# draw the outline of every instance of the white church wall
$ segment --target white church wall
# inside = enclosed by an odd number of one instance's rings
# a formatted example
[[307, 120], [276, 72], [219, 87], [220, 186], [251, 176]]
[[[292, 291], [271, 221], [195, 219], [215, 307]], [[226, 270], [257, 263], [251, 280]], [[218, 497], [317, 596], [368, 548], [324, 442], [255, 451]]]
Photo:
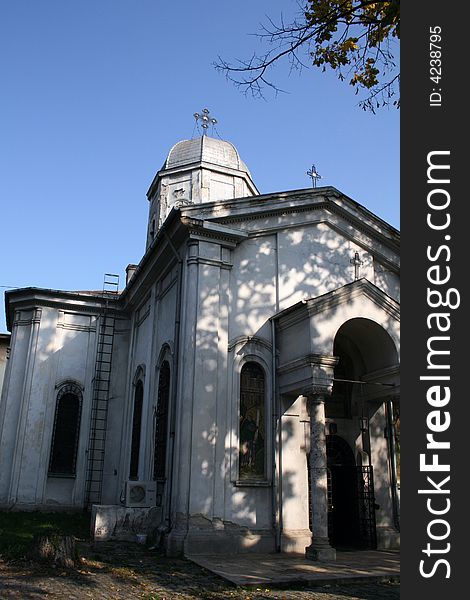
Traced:
[[[10, 501], [22, 505], [42, 504], [45, 479], [48, 468], [49, 447], [48, 443], [51, 424], [46, 422], [45, 418], [50, 404], [54, 402], [54, 378], [57, 361], [54, 342], [56, 332], [57, 312], [51, 309], [36, 308], [33, 312], [29, 355], [23, 380], [24, 384], [21, 402], [21, 411], [17, 431], [17, 445], [14, 458], [10, 486]], [[51, 345], [54, 350], [50, 354]], [[52, 391], [52, 398], [48, 397]]]
[[[178, 277], [177, 269], [173, 268], [157, 283], [154, 304], [154, 314], [152, 335], [153, 337], [151, 355], [149, 366], [149, 380], [147, 412], [143, 432], [145, 436], [145, 455], [144, 472], [147, 479], [153, 479], [154, 457], [154, 443], [155, 431], [154, 416], [157, 408], [160, 367], [162, 362], [166, 360], [170, 367], [170, 390], [175, 384], [173, 377], [175, 369], [174, 358], [174, 343]], [[169, 411], [173, 410], [171, 403], [171, 390], [170, 393]]]
[[375, 500], [379, 507], [376, 513], [376, 517], [377, 527], [393, 527], [393, 515], [391, 493], [391, 488], [388, 445], [385, 433], [386, 431], [386, 420], [384, 404], [380, 404], [371, 417], [369, 422], [371, 443], [371, 456], [374, 472]]
[[200, 246], [200, 258], [203, 262], [199, 266], [198, 286], [195, 300], [197, 304], [197, 312], [195, 340], [193, 395], [193, 426], [191, 450], [191, 495], [189, 508], [190, 514], [200, 514], [212, 516], [214, 509], [214, 489], [216, 474], [216, 444], [219, 417], [217, 413], [219, 392], [218, 387], [219, 331], [222, 335], [227, 326], [224, 318], [220, 319], [221, 271], [220, 266], [209, 264], [210, 260], [220, 259], [220, 246], [202, 242]]
[[149, 319], [152, 303], [150, 294], [148, 294], [135, 313], [135, 317], [134, 324], [135, 330], [132, 351], [132, 365], [134, 370], [132, 376], [139, 365], [143, 364], [147, 365], [150, 357], [151, 345], [152, 326], [151, 319]]
[[333, 354], [333, 346], [336, 333], [344, 323], [353, 318], [363, 318], [373, 321], [384, 328], [392, 339], [399, 355], [399, 322], [380, 307], [369, 299], [362, 296], [358, 296], [350, 299], [347, 303], [330, 307], [318, 313], [312, 321], [311, 334], [312, 351], [327, 354]]
[[[307, 412], [292, 395], [297, 386], [311, 383], [312, 367], [284, 364], [310, 354], [332, 355], [335, 334], [346, 320], [358, 316], [373, 320], [387, 329], [398, 348], [398, 326], [384, 308], [361, 296], [317, 312], [307, 325], [301, 318], [290, 330], [290, 337], [278, 343], [283, 371], [276, 375], [286, 381], [289, 395], [282, 416], [282, 458], [272, 431], [273, 393], [273, 344], [270, 318], [281, 310], [339, 288], [359, 278], [366, 278], [392, 297], [398, 297], [394, 232], [336, 192], [304, 191], [246, 199], [257, 192], [235, 149], [223, 142], [206, 138], [177, 144], [149, 190], [150, 205], [147, 250], [173, 206], [181, 207], [181, 221], [175, 211], [167, 222], [175, 246], [189, 234], [188, 244], [176, 248], [183, 260], [179, 266], [165, 263], [172, 254], [163, 235], [147, 254], [122, 300], [129, 315], [116, 320], [103, 483], [103, 503], [119, 505], [128, 478], [136, 380], [144, 385], [138, 476], [140, 480], [152, 479], [158, 376], [163, 357], [171, 364], [170, 420], [175, 423], [175, 437], [168, 436], [168, 489], [172, 486], [170, 547], [181, 549], [189, 527], [185, 545], [187, 552], [214, 551], [213, 541], [220, 540], [220, 550], [274, 550], [273, 521], [280, 490], [284, 528], [283, 548], [302, 552], [308, 543]], [[13, 334], [14, 342], [0, 409], [0, 450], [3, 464], [0, 473], [0, 504], [18, 499], [25, 506], [83, 506], [93, 378], [97, 343], [96, 321], [92, 308], [74, 311], [44, 307], [17, 313]], [[257, 361], [265, 373], [266, 406], [265, 411], [266, 477], [255, 482], [239, 479], [240, 371], [246, 361]], [[72, 380], [84, 390], [76, 477], [47, 477], [57, 391], [61, 383]], [[392, 524], [383, 410], [379, 408], [371, 419], [373, 461], [378, 471], [379, 528]], [[356, 420], [337, 419], [339, 433], [359, 452]], [[223, 152], [220, 166], [204, 158], [204, 146]], [[162, 523], [170, 509], [168, 496], [153, 516]], [[272, 468], [275, 460], [282, 467], [281, 490], [272, 488], [280, 473]], [[180, 300], [178, 274], [181, 267], [183, 288]], [[173, 389], [178, 396], [173, 407]]]
[[[114, 501], [118, 501], [124, 490], [125, 483], [129, 478], [130, 452], [134, 404], [135, 382], [138, 372], [144, 386], [140, 440], [138, 477], [142, 482], [153, 478], [154, 429], [154, 413], [156, 406], [158, 391], [158, 362], [163, 346], [173, 347], [177, 286], [177, 269], [170, 269], [166, 275], [156, 282], [135, 311], [129, 325], [129, 331], [122, 341], [121, 356], [113, 356], [113, 381], [115, 371], [120, 368], [121, 376], [120, 393], [122, 405], [122, 418], [116, 421], [114, 431], [120, 429], [119, 440], [121, 458], [119, 470], [110, 464], [109, 474], [119, 471], [119, 477], [114, 477]], [[110, 449], [107, 454], [114, 456], [114, 452]], [[172, 372], [175, 365], [170, 364]], [[129, 344], [128, 353], [125, 344]]]
[[307, 455], [309, 440], [309, 429], [306, 420], [306, 407], [302, 405], [304, 399], [300, 396], [292, 404], [289, 402], [281, 417], [282, 437], [282, 459], [279, 464], [283, 466], [280, 479], [281, 491], [283, 533], [282, 538], [282, 551], [304, 553], [305, 547], [310, 544], [311, 536], [309, 529], [309, 497], [307, 463]]
[[220, 173], [212, 173], [210, 180], [210, 197], [211, 201], [216, 201], [230, 199], [235, 197], [235, 192], [234, 177]]
[[[270, 235], [247, 240], [237, 246], [233, 253], [233, 268], [231, 272], [231, 295], [233, 299], [231, 307], [229, 335], [231, 340], [243, 335], [255, 335], [266, 323], [276, 310], [276, 235]], [[270, 328], [266, 334], [270, 336]]]
[[[371, 253], [341, 235], [323, 222], [319, 223], [294, 225], [280, 230], [276, 235], [260, 235], [242, 242], [233, 252], [232, 289], [234, 299], [230, 327], [230, 337], [253, 334], [276, 312], [284, 309], [304, 299], [319, 296], [355, 280], [355, 266], [351, 263], [357, 251], [361, 264], [357, 275], [377, 285], [393, 298], [397, 298], [398, 276], [392, 272], [382, 273]], [[266, 219], [261, 226], [268, 229], [275, 226], [274, 219]]]
[[12, 350], [8, 363], [2, 393], [0, 408], [0, 455], [2, 459], [2, 467], [0, 471], [0, 505], [9, 505], [9, 489], [19, 422], [22, 404], [22, 397], [26, 365], [30, 351], [30, 342], [32, 330], [32, 321], [33, 311], [16, 311], [11, 343]]
[[[276, 341], [276, 343], [281, 359], [281, 364], [283, 365], [293, 361], [300, 357], [305, 356], [311, 352], [311, 342], [308, 333], [306, 335], [306, 328], [305, 319], [297, 319], [294, 321], [290, 321], [289, 328], [289, 335], [279, 335]], [[291, 376], [287, 375], [292, 381], [292, 383], [296, 383], [298, 374], [294, 373]]]
[[177, 294], [177, 270], [173, 269], [157, 284], [157, 292], [155, 302], [155, 314], [154, 333], [155, 339], [153, 360], [154, 364], [159, 353], [162, 347], [166, 343], [173, 342], [175, 326], [175, 317]]
[[131, 325], [132, 333], [128, 358], [127, 373], [127, 382], [125, 394], [125, 405], [121, 437], [124, 442], [121, 454], [121, 466], [120, 470], [121, 488], [124, 489], [125, 482], [130, 476], [130, 460], [133, 416], [134, 412], [135, 394], [137, 379], [141, 379], [144, 387], [140, 436], [138, 475], [139, 480], [144, 480], [145, 450], [146, 446], [144, 432], [145, 416], [148, 412], [149, 394], [149, 365], [151, 360], [153, 319], [151, 317], [153, 310], [152, 294], [150, 290], [134, 312]]
[[[51, 375], [51, 384], [47, 391], [46, 410], [44, 421], [43, 473], [42, 478], [45, 483], [43, 490], [43, 504], [83, 507], [87, 464], [86, 451], [88, 444], [92, 397], [92, 380], [94, 372], [96, 353], [96, 341], [97, 318], [92, 314], [83, 314], [53, 309], [50, 313], [50, 318], [56, 329], [49, 342], [54, 347], [55, 366], [52, 362], [49, 368]], [[72, 381], [76, 383], [82, 388], [82, 402], [76, 464], [76, 476], [71, 478], [47, 476], [48, 464], [51, 449], [52, 435], [57, 393], [61, 384]]]
[[[60, 484], [54, 485], [55, 491], [50, 499], [48, 492], [48, 467], [56, 401], [57, 387], [66, 380], [75, 380], [84, 390], [91, 379], [91, 367], [90, 356], [94, 354], [94, 344], [95, 326], [93, 316], [72, 313], [42, 306], [27, 313], [18, 314], [15, 323], [15, 346], [11, 361], [11, 375], [8, 386], [5, 390], [5, 415], [8, 419], [9, 427], [3, 428], [2, 444], [8, 441], [4, 434], [15, 436], [5, 449], [11, 457], [11, 471], [2, 483], [2, 501], [22, 506], [46, 505], [50, 500], [68, 506], [73, 506], [82, 500], [86, 439], [87, 396], [84, 391], [84, 397], [77, 463], [77, 475], [72, 486], [66, 483], [67, 491], [60, 495]], [[9, 408], [13, 401], [18, 407], [14, 415]], [[16, 446], [15, 451], [11, 451], [12, 440]], [[30, 332], [25, 336], [26, 323]], [[17, 368], [22, 370], [21, 376]]]
[[[230, 273], [230, 306], [228, 332], [230, 340], [256, 335], [269, 341], [271, 336], [268, 319], [277, 311], [277, 288], [279, 292], [280, 308], [290, 306], [299, 300], [320, 295], [354, 281], [355, 273], [351, 260], [360, 250], [362, 275], [374, 282], [373, 257], [348, 239], [342, 238], [324, 223], [289, 229], [276, 235], [260, 235], [242, 242], [232, 251], [233, 267]], [[190, 514], [219, 517], [221, 513], [215, 492], [220, 489], [216, 471], [222, 456], [215, 448], [230, 412], [232, 424], [226, 430], [230, 441], [225, 440], [225, 465], [229, 459], [231, 472], [237, 459], [236, 425], [236, 393], [228, 387], [228, 394], [232, 399], [232, 407], [216, 410], [218, 368], [217, 333], [224, 335], [224, 324], [218, 324], [216, 315], [220, 314], [220, 270], [215, 266], [200, 266], [197, 276], [197, 305], [195, 318], [198, 323], [195, 342], [198, 353], [194, 375], [193, 399], [204, 398], [204, 410], [193, 413], [192, 468]], [[241, 527], [271, 527], [271, 493], [265, 489], [246, 488], [235, 485], [233, 475], [225, 478], [223, 518]], [[301, 347], [303, 326], [299, 324], [299, 336], [290, 337], [292, 347], [283, 350], [293, 358], [312, 352], [331, 354], [334, 335], [348, 315], [340, 308], [325, 316], [325, 324], [317, 326], [314, 343], [307, 335], [305, 348]], [[217, 245], [209, 242], [199, 242], [199, 261], [203, 255], [207, 261], [216, 261], [219, 257]], [[290, 448], [288, 443], [283, 450], [284, 460], [294, 462], [301, 442], [295, 435]], [[372, 304], [358, 311], [383, 323], [383, 312]], [[354, 448], [353, 424], [344, 426]], [[295, 475], [305, 488], [306, 472]], [[296, 527], [294, 514], [298, 514], [298, 504], [296, 511], [286, 508], [293, 519], [292, 527]]]
[[250, 529], [270, 529], [272, 525], [272, 513], [271, 509], [272, 497], [271, 487], [256, 487], [256, 485], [246, 486], [239, 485], [233, 489], [231, 496], [231, 513], [229, 521], [241, 527], [246, 527]]
[[[231, 462], [237, 454], [238, 442], [233, 439], [232, 419], [238, 422], [232, 396], [228, 392], [227, 372], [231, 375], [231, 363], [227, 368], [228, 326], [230, 290], [229, 281], [232, 277], [228, 263], [230, 257], [228, 251], [216, 243], [200, 241], [189, 246], [190, 259], [186, 273], [182, 320], [185, 324], [180, 372], [181, 377], [179, 411], [177, 418], [179, 443], [175, 463], [179, 465], [179, 471], [176, 475], [175, 494], [176, 511], [185, 514], [201, 523], [227, 522], [240, 527], [269, 527], [270, 518], [266, 503], [271, 495], [267, 487], [249, 488], [234, 487], [231, 472]], [[242, 498], [250, 498], [244, 509], [240, 503]], [[247, 511], [248, 504], [253, 508]], [[188, 423], [192, 425], [187, 432]]]
[[125, 445], [122, 436], [123, 421], [126, 413], [127, 387], [127, 375], [131, 325], [129, 319], [120, 318], [115, 321], [115, 332], [113, 350], [111, 378], [109, 396], [109, 408], [108, 415], [105, 459], [103, 477], [103, 487], [102, 504], [109, 504], [119, 503], [123, 488], [122, 481], [123, 477], [120, 471], [120, 461]]
[[374, 279], [375, 285], [386, 292], [390, 296], [400, 302], [400, 280], [399, 276], [384, 265], [378, 261], [374, 261]]
[[198, 269], [198, 243], [194, 241], [187, 246], [183, 264], [183, 284], [180, 321], [181, 325], [177, 390], [175, 425], [176, 430], [175, 435], [176, 444], [174, 458], [174, 469], [171, 475], [173, 480], [172, 519], [175, 524], [168, 541], [169, 546], [177, 552], [181, 551], [187, 517], [190, 485], [191, 463], [191, 451], [193, 403], [193, 390], [195, 370], [194, 356], [195, 336], [195, 327], [197, 311]]
[[[222, 512], [224, 520], [238, 526], [256, 529], [270, 529], [272, 522], [272, 512], [271, 508], [273, 460], [272, 414], [272, 348], [270, 344], [261, 338], [257, 337], [253, 339], [241, 337], [231, 345], [228, 358], [228, 392], [229, 404], [227, 405], [226, 454], [224, 486], [225, 504]], [[265, 477], [258, 482], [248, 482], [239, 478], [239, 435], [240, 413], [240, 378], [242, 367], [248, 362], [254, 362], [261, 367], [265, 375]]]
[[1, 393], [3, 386], [3, 382], [4, 380], [6, 367], [8, 359], [8, 355], [10, 344], [10, 336], [7, 334], [0, 334], [0, 399], [1, 397]]
[[323, 224], [292, 228], [279, 232], [279, 269], [280, 311], [307, 297], [315, 297], [341, 286], [354, 280], [354, 274], [349, 263], [351, 253], [349, 241], [339, 235]]

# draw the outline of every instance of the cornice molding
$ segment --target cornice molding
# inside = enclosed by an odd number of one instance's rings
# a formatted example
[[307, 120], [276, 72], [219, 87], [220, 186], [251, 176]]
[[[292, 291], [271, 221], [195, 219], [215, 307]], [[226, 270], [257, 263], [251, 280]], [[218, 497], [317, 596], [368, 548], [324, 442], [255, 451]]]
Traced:
[[297, 370], [306, 368], [304, 366], [319, 367], [317, 366], [323, 367], [334, 368], [339, 360], [336, 356], [311, 353], [283, 364], [278, 367], [277, 372], [281, 375], [297, 371]]
[[[57, 297], [54, 290], [46, 290], [26, 288], [23, 290], [19, 290], [15, 297], [9, 297], [7, 305], [7, 312], [15, 311], [12, 326], [21, 325], [28, 325], [34, 322], [39, 322], [42, 308], [51, 308], [60, 311], [72, 312], [92, 316], [99, 316], [106, 304], [106, 298], [100, 298], [96, 296], [81, 295], [77, 294], [57, 291]], [[125, 315], [121, 307], [116, 305], [110, 307], [108, 302], [107, 312], [113, 316], [125, 318]], [[58, 323], [59, 327], [68, 329], [86, 330], [90, 331], [94, 329], [87, 326], [83, 329], [81, 325], [74, 324]], [[24, 319], [20, 319], [20, 311], [29, 311], [27, 310], [35, 311], [31, 317]], [[119, 299], [111, 301], [118, 303]]]
[[76, 331], [89, 332], [95, 332], [96, 330], [96, 326], [90, 326], [74, 324], [70, 323], [58, 322], [57, 325], [57, 329], [72, 330]]
[[307, 363], [313, 366], [318, 366], [334, 368], [337, 365], [339, 358], [335, 356], [331, 355], [326, 355], [314, 353], [310, 353], [304, 357]]
[[197, 256], [191, 256], [187, 258], [187, 265], [196, 264], [202, 264], [217, 267], [221, 269], [231, 270], [234, 264], [220, 260], [203, 257]]
[[240, 178], [246, 181], [249, 187], [256, 196], [260, 194], [248, 171], [241, 170], [218, 164], [205, 161], [194, 161], [194, 162], [168, 168], [162, 168], [156, 173], [150, 185], [146, 195], [149, 201], [152, 199], [158, 186], [158, 182], [174, 175], [187, 173], [189, 174], [196, 170], [202, 170], [221, 173], [222, 174]]
[[[325, 209], [338, 215], [358, 230], [370, 236], [381, 239], [382, 243], [390, 247], [393, 251], [398, 252], [400, 235], [397, 230], [362, 206], [332, 187], [313, 190], [298, 190], [291, 192], [284, 192], [232, 200], [195, 206], [190, 208], [193, 214], [196, 210], [201, 218], [222, 223], [232, 223], [258, 219], [281, 214], [288, 214], [314, 211]], [[230, 215], [230, 211], [238, 212]]]
[[181, 222], [187, 229], [191, 240], [192, 239], [205, 241], [210, 240], [214, 240], [233, 249], [239, 241], [249, 238], [248, 233], [240, 230], [227, 227], [221, 224], [211, 222], [198, 218], [192, 218], [182, 215]]

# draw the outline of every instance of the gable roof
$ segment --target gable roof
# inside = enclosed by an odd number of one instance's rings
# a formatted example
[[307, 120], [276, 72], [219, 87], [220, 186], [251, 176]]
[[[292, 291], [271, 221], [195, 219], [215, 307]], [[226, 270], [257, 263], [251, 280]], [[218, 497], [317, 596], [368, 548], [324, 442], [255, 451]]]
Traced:
[[318, 313], [327, 308], [332, 308], [344, 302], [349, 301], [358, 296], [362, 295], [368, 298], [387, 312], [392, 317], [398, 321], [400, 317], [400, 303], [365, 278], [361, 278], [319, 296], [304, 299], [277, 313], [270, 318], [273, 320], [280, 320], [299, 310], [307, 309], [310, 314]]

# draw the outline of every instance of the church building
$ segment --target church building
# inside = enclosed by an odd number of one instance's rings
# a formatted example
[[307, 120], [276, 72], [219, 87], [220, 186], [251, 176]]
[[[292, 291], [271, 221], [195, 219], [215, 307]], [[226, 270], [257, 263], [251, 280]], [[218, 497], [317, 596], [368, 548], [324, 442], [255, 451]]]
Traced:
[[336, 549], [398, 548], [399, 542], [400, 459], [399, 314], [399, 232], [333, 186], [260, 194], [248, 169], [232, 143], [204, 136], [175, 143], [147, 191], [149, 210], [146, 251], [139, 264], [127, 266], [126, 286], [119, 286], [117, 276], [107, 274], [103, 291], [63, 291], [30, 287], [6, 291], [7, 324], [11, 337], [0, 405], [0, 508], [15, 510], [91, 510], [95, 539], [134, 539], [137, 533], [147, 534], [150, 543], [163, 545], [169, 555], [247, 552], [295, 552], [319, 560], [334, 560]]

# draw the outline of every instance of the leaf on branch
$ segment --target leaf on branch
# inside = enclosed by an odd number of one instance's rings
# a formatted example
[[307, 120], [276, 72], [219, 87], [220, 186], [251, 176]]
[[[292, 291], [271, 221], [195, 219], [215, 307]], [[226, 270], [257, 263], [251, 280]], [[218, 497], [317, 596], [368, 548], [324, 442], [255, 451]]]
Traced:
[[[344, 70], [348, 76], [350, 85], [354, 87], [356, 95], [359, 89], [368, 90], [371, 94], [359, 103], [362, 109], [374, 111], [379, 105], [386, 106], [389, 98], [399, 90], [399, 76], [392, 52], [391, 43], [400, 38], [400, 0], [303, 0], [303, 8], [298, 16], [290, 23], [286, 23], [282, 16], [279, 26], [270, 18], [258, 36], [262, 41], [271, 45], [271, 49], [263, 55], [253, 54], [249, 60], [232, 65], [220, 58], [215, 68], [225, 73], [228, 79], [245, 92], [257, 97], [263, 97], [263, 89], [268, 88], [275, 92], [281, 91], [267, 76], [269, 70], [277, 63], [286, 58], [290, 61], [290, 70], [302, 69], [305, 65], [299, 53], [303, 51], [310, 60], [311, 66], [320, 67], [323, 73], [329, 68], [336, 72], [341, 81], [345, 80]], [[399, 107], [399, 100], [392, 104]]]

